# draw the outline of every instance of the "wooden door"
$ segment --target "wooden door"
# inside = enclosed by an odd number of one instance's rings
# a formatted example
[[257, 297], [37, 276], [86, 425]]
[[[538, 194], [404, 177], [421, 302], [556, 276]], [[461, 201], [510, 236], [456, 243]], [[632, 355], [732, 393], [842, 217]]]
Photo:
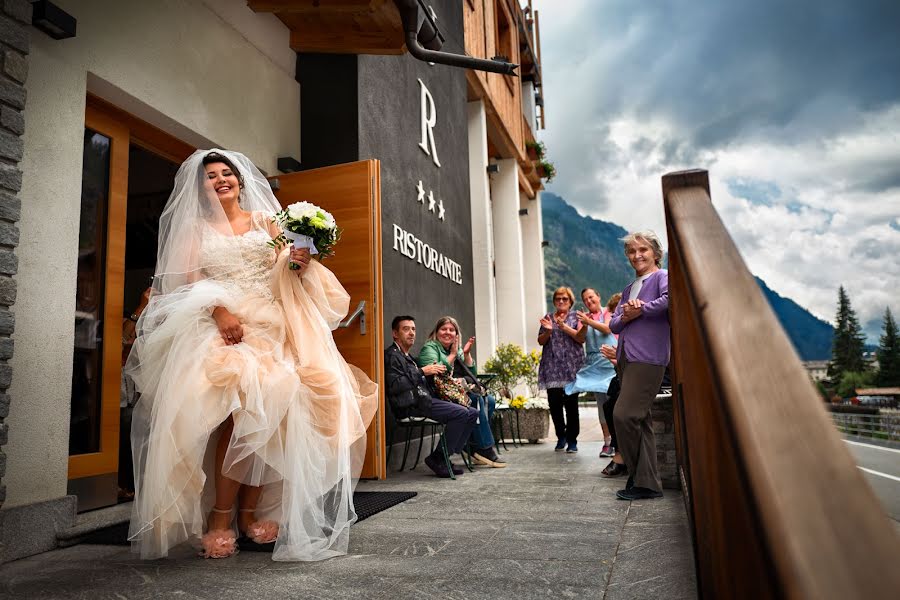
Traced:
[[345, 359], [362, 370], [379, 385], [378, 409], [368, 431], [366, 456], [361, 477], [382, 479], [386, 476], [384, 419], [382, 301], [380, 175], [380, 161], [366, 160], [273, 177], [278, 183], [276, 195], [282, 206], [301, 201], [312, 202], [332, 213], [343, 232], [334, 255], [326, 260], [325, 265], [334, 272], [351, 297], [350, 310], [352, 314], [361, 301], [365, 302], [365, 331], [361, 330], [359, 318], [346, 327], [334, 330], [334, 340]]

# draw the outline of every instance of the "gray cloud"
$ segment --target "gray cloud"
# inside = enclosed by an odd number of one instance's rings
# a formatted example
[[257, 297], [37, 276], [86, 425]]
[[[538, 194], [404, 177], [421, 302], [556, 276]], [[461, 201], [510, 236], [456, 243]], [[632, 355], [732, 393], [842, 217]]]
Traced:
[[900, 204], [900, 145], [890, 140], [900, 125], [900, 3], [896, 0], [646, 0], [638, 2], [623, 0], [534, 0], [540, 12], [548, 130], [541, 132], [560, 174], [549, 187], [585, 213], [630, 227], [662, 224], [658, 177], [669, 171], [700, 166], [726, 178], [712, 196], [751, 269], [820, 316], [832, 317], [833, 291], [842, 280], [868, 292], [859, 299], [862, 320], [880, 319], [885, 305], [896, 302], [896, 281], [875, 280], [882, 250], [900, 241], [897, 208]]

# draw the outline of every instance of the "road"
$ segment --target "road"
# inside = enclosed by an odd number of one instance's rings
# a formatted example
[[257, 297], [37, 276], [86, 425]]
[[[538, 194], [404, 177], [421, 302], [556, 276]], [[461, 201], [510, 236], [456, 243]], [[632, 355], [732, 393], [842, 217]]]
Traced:
[[848, 448], [854, 456], [859, 467], [883, 505], [888, 515], [895, 521], [895, 525], [900, 529], [900, 450], [878, 446], [866, 443], [845, 440]]

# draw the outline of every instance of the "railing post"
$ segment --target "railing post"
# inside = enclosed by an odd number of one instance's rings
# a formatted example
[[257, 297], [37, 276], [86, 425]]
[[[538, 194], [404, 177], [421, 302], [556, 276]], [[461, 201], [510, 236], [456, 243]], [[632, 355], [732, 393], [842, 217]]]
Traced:
[[[699, 592], [705, 598], [799, 598], [900, 597], [900, 569], [896, 568], [900, 539], [841, 439], [780, 324], [711, 203], [708, 173], [700, 169], [665, 175], [662, 181], [669, 247], [669, 314], [672, 327], [673, 370], [679, 458], [689, 502]], [[842, 419], [848, 430], [866, 429], [865, 421]]]

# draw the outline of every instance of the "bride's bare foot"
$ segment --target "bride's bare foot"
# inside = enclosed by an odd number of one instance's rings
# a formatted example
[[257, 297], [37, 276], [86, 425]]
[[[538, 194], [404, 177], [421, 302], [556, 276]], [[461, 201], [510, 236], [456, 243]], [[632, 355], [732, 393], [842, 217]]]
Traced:
[[269, 520], [257, 521], [255, 518], [255, 509], [240, 509], [238, 517], [238, 526], [241, 531], [254, 542], [260, 544], [265, 544], [273, 542], [277, 539], [279, 527], [275, 521]]

